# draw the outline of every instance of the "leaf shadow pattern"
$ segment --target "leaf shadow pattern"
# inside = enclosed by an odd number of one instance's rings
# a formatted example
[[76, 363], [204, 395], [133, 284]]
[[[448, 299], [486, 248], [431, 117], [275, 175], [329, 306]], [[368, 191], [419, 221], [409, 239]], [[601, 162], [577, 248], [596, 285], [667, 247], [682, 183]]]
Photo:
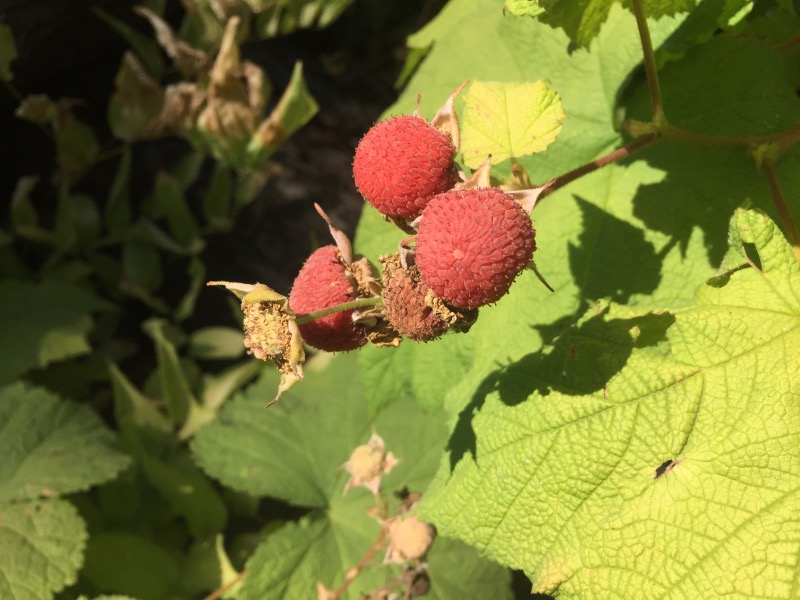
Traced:
[[621, 303], [626, 303], [633, 294], [650, 294], [657, 288], [661, 277], [661, 260], [651, 243], [645, 240], [643, 231], [616, 217], [584, 199], [575, 197], [582, 214], [582, 230], [577, 245], [570, 243], [568, 248], [569, 264], [573, 278], [580, 291], [582, 300], [589, 301], [605, 298]]
[[480, 410], [489, 394], [498, 392], [500, 400], [510, 406], [519, 405], [535, 393], [546, 396], [554, 392], [569, 395], [587, 395], [603, 391], [612, 377], [625, 366], [634, 348], [649, 348], [656, 353], [662, 347], [665, 354], [668, 350], [665, 333], [676, 320], [672, 314], [664, 312], [653, 312], [638, 317], [607, 319], [609, 306], [597, 304], [593, 315], [573, 324], [547, 346], [489, 374], [481, 383], [468, 404], [459, 415], [448, 444], [451, 472], [468, 451], [476, 459], [477, 442], [472, 423], [474, 417]]
[[[671, 237], [673, 244], [678, 243], [684, 257], [695, 228], [701, 229], [709, 264], [719, 265], [728, 247], [727, 235], [728, 229], [727, 216], [748, 199], [758, 199], [768, 192], [765, 182], [761, 180], [752, 160], [740, 149], [681, 146], [679, 150], [673, 145], [663, 144], [647, 150], [641, 157], [651, 166], [666, 173], [666, 177], [658, 183], [640, 186], [633, 200], [633, 213], [649, 229], [661, 232]], [[770, 211], [771, 207], [768, 202], [758, 202], [761, 208]], [[718, 176], [725, 173], [724, 180]]]

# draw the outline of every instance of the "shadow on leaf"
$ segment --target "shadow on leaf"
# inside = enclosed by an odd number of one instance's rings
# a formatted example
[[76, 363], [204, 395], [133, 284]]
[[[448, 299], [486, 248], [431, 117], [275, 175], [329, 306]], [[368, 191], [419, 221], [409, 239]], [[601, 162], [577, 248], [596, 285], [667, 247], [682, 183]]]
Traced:
[[632, 294], [649, 294], [655, 290], [660, 281], [661, 261], [652, 245], [646, 241], [641, 230], [617, 218], [595, 205], [576, 196], [582, 215], [583, 226], [578, 245], [569, 244], [569, 264], [574, 279], [583, 299], [590, 301], [602, 298], [609, 298], [615, 302], [626, 303]]
[[468, 451], [476, 459], [476, 438], [473, 426], [473, 418], [482, 408], [488, 395], [497, 391], [502, 402], [510, 406], [522, 403], [535, 393], [545, 397], [553, 392], [569, 395], [587, 395], [603, 391], [611, 378], [625, 366], [634, 348], [648, 348], [657, 352], [660, 345], [667, 351], [666, 332], [676, 319], [670, 313], [653, 313], [625, 319], [607, 319], [609, 306], [597, 305], [595, 314], [569, 327], [548, 346], [488, 375], [479, 386], [468, 404], [459, 415], [448, 445], [451, 471]]

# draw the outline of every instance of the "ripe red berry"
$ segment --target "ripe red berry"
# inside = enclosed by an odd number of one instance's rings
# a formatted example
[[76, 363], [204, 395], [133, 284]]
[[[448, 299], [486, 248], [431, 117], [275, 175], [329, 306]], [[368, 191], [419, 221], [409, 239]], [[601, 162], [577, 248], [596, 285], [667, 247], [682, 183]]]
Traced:
[[417, 242], [416, 261], [423, 280], [442, 300], [456, 307], [472, 309], [496, 301], [506, 293], [515, 278], [529, 262], [535, 249], [534, 232], [529, 216], [513, 198], [497, 188], [478, 188], [467, 190], [453, 190], [436, 196], [425, 209], [419, 227]]
[[432, 197], [453, 187], [456, 180], [456, 172], [453, 160], [456, 150], [449, 136], [435, 128], [419, 116], [405, 115], [381, 122], [372, 127], [361, 140], [356, 150], [353, 165], [355, 184], [365, 199], [384, 215], [412, 219], [418, 216]]
[[[307, 259], [295, 280], [289, 296], [289, 307], [298, 315], [312, 312], [346, 302], [352, 301], [356, 295], [356, 288], [347, 274], [336, 246], [330, 245], [318, 249]], [[352, 322], [352, 309], [335, 313], [319, 319], [299, 324], [300, 331], [304, 340], [313, 347], [331, 352], [353, 350], [365, 344], [367, 340], [363, 326]]]

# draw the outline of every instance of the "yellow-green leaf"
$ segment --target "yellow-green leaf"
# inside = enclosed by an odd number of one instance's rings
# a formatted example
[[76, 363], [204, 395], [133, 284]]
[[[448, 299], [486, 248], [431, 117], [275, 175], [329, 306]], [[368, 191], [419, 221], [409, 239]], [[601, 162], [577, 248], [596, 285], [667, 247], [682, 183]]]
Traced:
[[554, 141], [560, 132], [565, 115], [559, 95], [549, 87], [546, 79], [533, 82], [507, 83], [474, 81], [464, 97], [463, 129], [461, 138], [463, 159], [468, 167], [478, 167], [490, 154], [495, 164], [511, 157], [519, 157], [543, 151]]

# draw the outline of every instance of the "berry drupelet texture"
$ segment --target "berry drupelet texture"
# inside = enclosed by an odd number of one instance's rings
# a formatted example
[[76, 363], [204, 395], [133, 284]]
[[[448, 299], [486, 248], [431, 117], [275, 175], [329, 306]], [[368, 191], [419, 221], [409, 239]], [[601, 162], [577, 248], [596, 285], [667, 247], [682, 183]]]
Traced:
[[[336, 246], [330, 245], [318, 249], [307, 259], [295, 280], [289, 296], [289, 307], [298, 315], [305, 314], [340, 304], [352, 301], [357, 293], [352, 280], [348, 276]], [[332, 352], [353, 350], [365, 344], [367, 340], [363, 327], [352, 320], [352, 310], [346, 310], [298, 325], [304, 341], [315, 348]]]
[[419, 116], [404, 115], [380, 122], [371, 128], [361, 140], [356, 150], [353, 165], [354, 180], [359, 191], [369, 203], [384, 215], [409, 219], [418, 217], [432, 197], [453, 187], [458, 175], [453, 160], [456, 150], [449, 136], [435, 128]]
[[513, 198], [497, 188], [478, 188], [467, 190], [452, 190], [437, 196], [427, 205], [420, 222], [417, 243], [416, 261], [423, 280], [442, 300], [456, 307], [471, 309], [496, 301], [506, 293], [516, 277], [528, 264], [535, 250], [534, 231], [529, 216]]

